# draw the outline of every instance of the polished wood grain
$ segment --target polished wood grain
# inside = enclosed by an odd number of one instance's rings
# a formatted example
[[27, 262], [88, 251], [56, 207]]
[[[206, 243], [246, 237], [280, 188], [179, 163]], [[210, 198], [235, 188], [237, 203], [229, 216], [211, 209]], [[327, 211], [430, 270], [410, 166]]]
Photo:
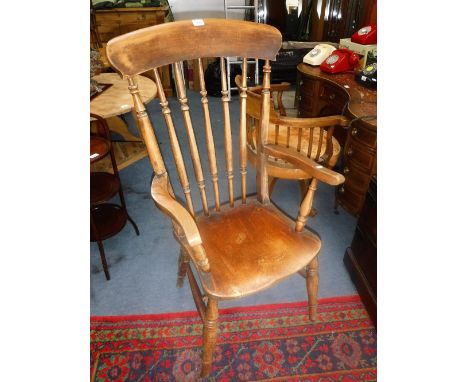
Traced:
[[[269, 180], [266, 163], [276, 152], [269, 141], [270, 113], [272, 109], [270, 93], [270, 59], [274, 59], [281, 45], [281, 34], [271, 26], [241, 21], [204, 19], [204, 25], [194, 26], [191, 21], [181, 21], [137, 31], [110, 41], [107, 48], [110, 62], [128, 82], [140, 133], [146, 145], [154, 175], [151, 186], [151, 195], [157, 207], [171, 219], [174, 236], [181, 248], [177, 283], [180, 287], [186, 275], [198, 311], [203, 322], [203, 347], [201, 376], [206, 377], [210, 374], [217, 329], [218, 305], [222, 300], [238, 298], [261, 291], [308, 266], [307, 291], [311, 319], [316, 318], [317, 291], [317, 256], [321, 246], [320, 237], [303, 227], [297, 229], [298, 222], [287, 217], [269, 202]], [[188, 170], [183, 160], [182, 150], [171, 115], [170, 106], [165, 97], [161, 96], [161, 106], [180, 183], [186, 197], [187, 206], [177, 200], [155, 133], [160, 130], [160, 125], [154, 130], [134, 77], [149, 69], [154, 69], [158, 91], [162, 85], [157, 73], [157, 66], [172, 64], [187, 141], [187, 152], [190, 156], [201, 197], [201, 211], [196, 213], [187, 198], [190, 193], [188, 186]], [[210, 117], [205, 85], [202, 79], [200, 86], [202, 109], [200, 121], [192, 118], [181, 71], [182, 61], [196, 59], [202, 69], [201, 57], [221, 57], [222, 92], [221, 107], [223, 115], [218, 127]], [[257, 195], [247, 197], [246, 189], [249, 130], [246, 78], [247, 58], [265, 58], [258, 116], [256, 142]], [[240, 81], [241, 86], [239, 132], [239, 149], [240, 187], [234, 184], [233, 133], [226, 83], [226, 70], [224, 60], [226, 56], [242, 57], [244, 71]], [[338, 182], [341, 178], [335, 176], [331, 170], [321, 171], [323, 166], [305, 155], [307, 165], [300, 161], [302, 170], [308, 177], [316, 175], [331, 182]], [[205, 190], [202, 159], [207, 161], [213, 183], [214, 209], [210, 210]], [[219, 145], [224, 147], [226, 176], [218, 176], [216, 149]], [[298, 166], [297, 151], [293, 149], [292, 155], [278, 150], [278, 161], [292, 161], [294, 166]], [[222, 142], [215, 143], [212, 132], [216, 128], [224, 130]], [[224, 204], [219, 199], [219, 188], [223, 183], [229, 198]], [[205, 134], [206, 145], [198, 145], [199, 134]], [[234, 192], [240, 188], [240, 197]], [[307, 136], [304, 127], [303, 140]], [[199, 150], [207, 150], [201, 156]]]
[[220, 213], [215, 213], [207, 217], [202, 216], [197, 219], [197, 224], [210, 266], [210, 277], [201, 279], [202, 285], [208, 296], [219, 299], [231, 299], [253, 294], [266, 288], [305, 267], [310, 261], [312, 253], [317, 253], [320, 248], [320, 239], [314, 234], [308, 231], [297, 234], [294, 229], [296, 223], [284, 215], [275, 207], [271, 204], [265, 205], [252, 197], [247, 199], [246, 204], [237, 205], [235, 209], [226, 208]]

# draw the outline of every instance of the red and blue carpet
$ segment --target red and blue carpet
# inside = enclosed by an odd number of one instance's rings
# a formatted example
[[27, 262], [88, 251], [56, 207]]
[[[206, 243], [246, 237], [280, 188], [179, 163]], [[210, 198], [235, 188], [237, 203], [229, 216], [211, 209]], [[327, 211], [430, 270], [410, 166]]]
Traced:
[[[306, 303], [295, 303], [220, 310], [218, 344], [215, 350], [213, 368], [210, 380], [222, 382], [241, 381], [296, 381], [327, 382], [376, 381], [376, 332], [358, 296], [320, 299], [318, 321], [312, 325], [308, 319]], [[197, 381], [201, 362], [202, 323], [196, 312], [186, 312], [156, 315], [117, 317], [91, 317], [91, 381]]]

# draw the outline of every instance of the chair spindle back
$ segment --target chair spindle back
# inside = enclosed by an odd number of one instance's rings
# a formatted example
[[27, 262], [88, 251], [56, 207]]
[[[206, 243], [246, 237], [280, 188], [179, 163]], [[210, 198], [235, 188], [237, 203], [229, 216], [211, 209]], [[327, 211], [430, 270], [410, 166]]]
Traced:
[[[261, 117], [262, 133], [258, 135], [258, 148], [267, 143], [270, 102], [269, 86], [271, 69], [268, 61], [274, 59], [281, 44], [281, 33], [271, 26], [248, 22], [233, 20], [204, 19], [201, 26], [191, 21], [183, 21], [163, 24], [133, 32], [113, 39], [107, 44], [107, 53], [112, 66], [120, 72], [129, 82], [129, 90], [132, 95], [140, 133], [146, 145], [151, 164], [157, 176], [166, 176], [166, 168], [151, 121], [140, 96], [134, 76], [150, 70], [154, 71], [161, 108], [167, 130], [180, 184], [184, 194], [187, 210], [195, 217], [194, 205], [186, 166], [169, 104], [164, 92], [158, 68], [171, 63], [192, 164], [204, 214], [209, 215], [209, 205], [205, 187], [205, 181], [197, 137], [204, 132], [208, 161], [208, 166], [213, 187], [214, 209], [219, 212], [221, 205], [216, 151], [205, 83], [202, 57], [220, 57], [221, 71], [221, 101], [223, 113], [225, 162], [229, 205], [234, 206], [235, 194], [232, 134], [225, 62], [224, 58], [228, 56], [242, 57], [242, 73], [240, 97], [239, 146], [240, 178], [241, 203], [246, 203], [247, 183], [247, 155], [246, 146], [247, 134], [246, 121], [247, 59], [256, 58], [265, 60], [262, 100], [263, 109]], [[203, 125], [192, 120], [183, 77], [183, 61], [197, 59], [200, 81], [200, 91], [203, 119]], [[265, 165], [267, 156], [259, 150], [257, 165], [257, 185], [258, 199], [263, 202], [268, 202], [268, 179]]]

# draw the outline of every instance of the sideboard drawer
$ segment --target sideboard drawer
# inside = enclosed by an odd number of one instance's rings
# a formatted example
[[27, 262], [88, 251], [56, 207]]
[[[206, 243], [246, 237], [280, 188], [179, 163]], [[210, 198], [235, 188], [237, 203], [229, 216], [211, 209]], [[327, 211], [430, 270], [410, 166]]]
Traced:
[[343, 169], [343, 173], [345, 177], [345, 186], [361, 192], [366, 192], [369, 186], [371, 176], [368, 171], [363, 171], [358, 167], [351, 161], [345, 161]]
[[321, 83], [319, 91], [319, 98], [323, 100], [344, 106], [348, 99], [346, 93], [337, 87], [326, 83]]
[[377, 144], [377, 135], [376, 131], [367, 128], [361, 125], [356, 124], [351, 126], [349, 133], [352, 136], [354, 141], [364, 144], [372, 148], [376, 148]]
[[345, 184], [339, 186], [338, 191], [339, 199], [338, 197], [338, 202], [344, 207], [352, 214], [356, 215], [360, 212], [365, 200], [365, 193], [363, 194], [362, 192], [353, 190], [352, 188], [347, 186], [345, 181]]
[[365, 171], [371, 172], [374, 166], [374, 162], [376, 155], [375, 150], [369, 149], [358, 143], [351, 138], [348, 143], [345, 149], [344, 156], [345, 154], [345, 162], [352, 161], [353, 165], [357, 165], [361, 167]]

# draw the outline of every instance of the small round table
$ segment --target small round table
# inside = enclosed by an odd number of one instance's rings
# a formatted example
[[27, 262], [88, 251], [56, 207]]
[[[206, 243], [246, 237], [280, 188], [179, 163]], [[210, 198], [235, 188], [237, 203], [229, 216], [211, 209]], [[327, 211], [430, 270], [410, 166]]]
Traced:
[[[127, 80], [123, 80], [117, 73], [102, 73], [93, 77], [92, 78], [101, 84], [111, 84], [112, 86], [108, 88], [91, 100], [90, 107], [90, 111], [92, 114], [96, 114], [106, 119], [126, 113], [132, 110], [133, 106], [133, 102], [131, 94], [129, 93]], [[136, 78], [136, 82], [138, 86], [142, 100], [145, 104], [155, 98], [157, 91], [156, 84], [150, 79], [146, 77], [138, 75]]]
[[[131, 133], [123, 119], [118, 116], [133, 110], [133, 100], [128, 88], [128, 82], [120, 77], [117, 73], [102, 73], [93, 77], [98, 83], [112, 85], [92, 98], [90, 105], [90, 112], [105, 118], [110, 130], [122, 136], [124, 142], [114, 142], [118, 169], [121, 170], [132, 163], [146, 156], [147, 152], [141, 139]], [[156, 84], [150, 79], [146, 77], [138, 75], [136, 80], [142, 100], [145, 104], [154, 99], [157, 93]], [[108, 167], [109, 163], [102, 165]], [[99, 169], [104, 171], [104, 168]]]

